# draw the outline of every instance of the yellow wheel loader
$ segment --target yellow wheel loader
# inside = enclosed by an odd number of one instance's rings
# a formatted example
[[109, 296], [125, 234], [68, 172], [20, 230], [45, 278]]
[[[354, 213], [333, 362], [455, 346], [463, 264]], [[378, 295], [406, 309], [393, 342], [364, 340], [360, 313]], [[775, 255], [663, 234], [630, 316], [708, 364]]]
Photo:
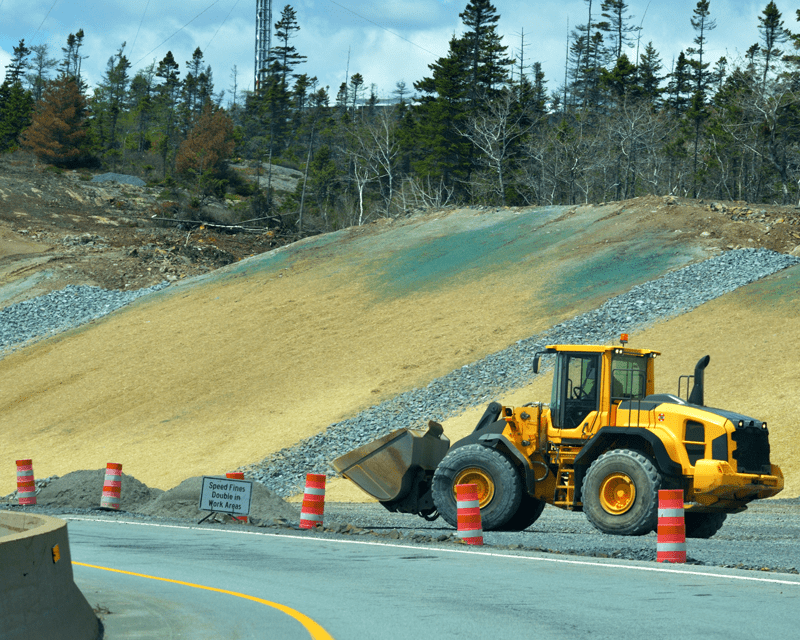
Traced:
[[[623, 334], [621, 346], [550, 345], [534, 357], [533, 369], [538, 374], [541, 357], [555, 357], [551, 403], [533, 403], [514, 408], [491, 402], [472, 433], [451, 446], [440, 424], [431, 421], [425, 431], [400, 429], [334, 460], [332, 466], [392, 511], [418, 514], [430, 520], [440, 516], [453, 527], [457, 523], [454, 485], [465, 483], [477, 484], [484, 530], [523, 530], [535, 522], [547, 504], [583, 513], [598, 530], [613, 535], [642, 535], [656, 529], [659, 489], [683, 489], [687, 536], [706, 538], [718, 532], [728, 514], [743, 511], [751, 500], [774, 496], [784, 488], [780, 467], [771, 464], [767, 422], [703, 405], [704, 371], [711, 359], [707, 355], [698, 362], [693, 376], [680, 376], [677, 395], [654, 393], [654, 359], [660, 352], [626, 347], [627, 336]], [[680, 397], [684, 385], [687, 398]]]

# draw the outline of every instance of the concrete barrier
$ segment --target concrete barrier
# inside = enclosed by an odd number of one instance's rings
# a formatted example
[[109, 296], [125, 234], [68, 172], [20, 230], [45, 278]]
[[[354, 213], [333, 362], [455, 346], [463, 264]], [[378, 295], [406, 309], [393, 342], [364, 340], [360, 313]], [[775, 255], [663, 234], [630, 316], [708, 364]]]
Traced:
[[4, 640], [95, 640], [99, 634], [98, 621], [89, 604], [74, 582], [66, 522], [53, 517], [0, 510], [0, 636]]

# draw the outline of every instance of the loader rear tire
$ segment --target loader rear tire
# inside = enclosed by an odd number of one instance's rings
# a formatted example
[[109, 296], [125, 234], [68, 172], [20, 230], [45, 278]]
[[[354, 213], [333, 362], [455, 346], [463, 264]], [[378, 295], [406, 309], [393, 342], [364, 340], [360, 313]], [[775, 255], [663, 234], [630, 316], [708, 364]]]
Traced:
[[477, 485], [481, 511], [482, 530], [486, 531], [497, 530], [512, 519], [518, 511], [523, 492], [521, 479], [515, 467], [507, 457], [498, 451], [479, 444], [469, 444], [450, 451], [439, 464], [433, 476], [432, 487], [433, 501], [442, 518], [452, 526], [457, 527], [457, 509], [455, 495], [455, 485], [462, 483], [473, 483]]
[[617, 449], [604, 453], [593, 462], [586, 473], [582, 487], [583, 509], [590, 523], [605, 534], [634, 536], [647, 534], [656, 528], [658, 515], [658, 493], [662, 483], [662, 477], [652, 461], [640, 451]]
[[722, 526], [726, 519], [727, 514], [723, 513], [705, 513], [685, 512], [685, 532], [687, 538], [691, 538], [708, 539], [715, 535]]
[[543, 511], [546, 503], [524, 492], [519, 506], [515, 514], [503, 525], [498, 529], [505, 531], [523, 531], [533, 524], [539, 518]]

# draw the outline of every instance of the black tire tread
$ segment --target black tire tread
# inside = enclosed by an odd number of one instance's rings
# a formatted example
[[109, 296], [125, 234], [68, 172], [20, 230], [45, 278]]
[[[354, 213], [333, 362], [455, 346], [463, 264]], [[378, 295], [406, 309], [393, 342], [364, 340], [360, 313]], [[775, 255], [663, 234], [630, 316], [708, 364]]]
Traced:
[[495, 497], [485, 508], [481, 509], [482, 527], [484, 531], [498, 530], [516, 514], [523, 494], [521, 479], [514, 465], [505, 455], [498, 451], [479, 444], [469, 444], [450, 451], [440, 463], [434, 473], [432, 484], [432, 491], [434, 503], [442, 518], [452, 526], [457, 527], [457, 511], [455, 498], [453, 494], [453, 481], [458, 472], [466, 468], [479, 466], [487, 471], [495, 471], [492, 475], [495, 485]]
[[536, 522], [541, 515], [546, 505], [544, 501], [539, 500], [527, 493], [523, 493], [522, 499], [516, 513], [503, 525], [497, 530], [508, 531], [522, 531], [526, 529]]
[[[591, 524], [604, 533], [615, 535], [628, 535], [635, 536], [647, 534], [656, 528], [658, 516], [658, 492], [662, 484], [662, 477], [655, 465], [646, 455], [636, 450], [622, 449], [614, 449], [601, 454], [590, 466], [584, 478], [582, 492], [583, 510]], [[599, 503], [598, 492], [599, 484], [607, 472], [602, 468], [615, 458], [621, 466], [633, 465], [643, 473], [646, 480], [645, 486], [636, 486], [636, 495], [632, 509], [622, 516], [614, 516], [606, 512]]]
[[707, 539], [713, 537], [723, 525], [727, 517], [726, 513], [704, 513], [686, 512], [684, 517], [685, 521], [686, 537], [690, 538]]

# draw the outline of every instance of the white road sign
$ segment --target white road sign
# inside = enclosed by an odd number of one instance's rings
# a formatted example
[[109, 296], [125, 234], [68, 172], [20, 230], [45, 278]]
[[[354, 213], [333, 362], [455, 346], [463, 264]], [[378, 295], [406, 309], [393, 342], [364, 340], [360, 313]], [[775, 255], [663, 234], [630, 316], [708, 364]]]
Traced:
[[252, 487], [252, 481], [215, 477], [209, 477], [203, 476], [199, 509], [203, 511], [220, 512], [235, 515], [248, 515], [250, 510]]

